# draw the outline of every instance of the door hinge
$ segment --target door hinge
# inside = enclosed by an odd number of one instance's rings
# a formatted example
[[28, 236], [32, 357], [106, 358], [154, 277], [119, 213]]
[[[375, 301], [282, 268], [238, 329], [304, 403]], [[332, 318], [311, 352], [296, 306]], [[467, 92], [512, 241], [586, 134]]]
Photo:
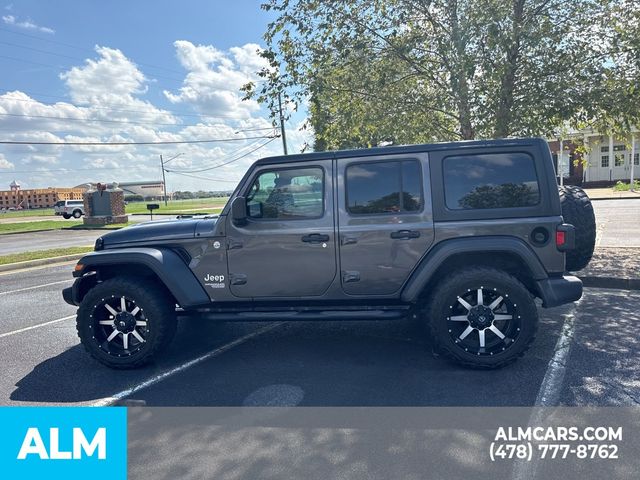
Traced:
[[228, 250], [238, 249], [243, 248], [243, 242], [238, 240], [229, 239], [227, 245]]
[[245, 285], [247, 282], [247, 275], [245, 274], [232, 274], [234, 273], [230, 274], [230, 281], [231, 285]]
[[356, 271], [343, 271], [342, 274], [342, 279], [343, 283], [348, 283], [360, 281], [360, 272]]

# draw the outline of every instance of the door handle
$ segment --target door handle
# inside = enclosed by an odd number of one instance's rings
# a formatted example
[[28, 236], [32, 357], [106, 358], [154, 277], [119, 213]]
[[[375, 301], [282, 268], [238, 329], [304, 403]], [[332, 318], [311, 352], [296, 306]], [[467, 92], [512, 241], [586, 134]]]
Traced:
[[393, 239], [407, 239], [418, 238], [420, 237], [420, 233], [419, 231], [407, 230], [400, 230], [391, 233], [390, 236]]
[[329, 235], [323, 234], [319, 234], [316, 233], [312, 234], [306, 235], [302, 237], [302, 241], [308, 243], [320, 243], [329, 241], [330, 238]]

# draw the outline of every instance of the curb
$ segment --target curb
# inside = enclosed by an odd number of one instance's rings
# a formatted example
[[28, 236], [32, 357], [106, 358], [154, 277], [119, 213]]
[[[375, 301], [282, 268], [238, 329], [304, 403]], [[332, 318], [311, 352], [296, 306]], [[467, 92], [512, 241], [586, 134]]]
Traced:
[[592, 201], [613, 200], [629, 200], [631, 199], [640, 200], [640, 196], [632, 196], [630, 197], [600, 197], [594, 198], [590, 197], [588, 198]]
[[640, 278], [629, 278], [607, 277], [595, 277], [591, 276], [579, 277], [582, 281], [584, 287], [608, 288], [611, 289], [634, 290], [640, 290]]
[[3, 272], [23, 269], [33, 267], [46, 265], [60, 263], [77, 260], [91, 252], [86, 252], [81, 254], [76, 254], [54, 257], [39, 259], [0, 265], [0, 272]]

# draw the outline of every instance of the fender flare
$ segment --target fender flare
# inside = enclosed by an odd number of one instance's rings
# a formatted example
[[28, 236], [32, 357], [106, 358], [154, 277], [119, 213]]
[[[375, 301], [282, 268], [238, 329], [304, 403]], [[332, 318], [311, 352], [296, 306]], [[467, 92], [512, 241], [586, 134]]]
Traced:
[[450, 256], [467, 253], [496, 253], [503, 252], [513, 254], [519, 258], [527, 265], [531, 272], [534, 280], [542, 280], [548, 278], [546, 270], [536, 255], [524, 241], [516, 237], [494, 236], [462, 238], [456, 238], [440, 242], [423, 258], [418, 266], [412, 273], [402, 291], [401, 297], [403, 301], [414, 303], [423, 289], [432, 278], [437, 270]]
[[93, 271], [99, 270], [100, 266], [129, 265], [140, 265], [148, 268], [157, 275], [160, 280], [173, 295], [181, 307], [190, 307], [209, 303], [210, 300], [206, 292], [186, 263], [176, 252], [167, 248], [128, 248], [124, 249], [103, 250], [92, 252], [82, 257], [78, 262], [83, 267], [79, 270], [74, 271], [74, 276], [79, 277], [76, 282], [82, 281], [86, 274]]

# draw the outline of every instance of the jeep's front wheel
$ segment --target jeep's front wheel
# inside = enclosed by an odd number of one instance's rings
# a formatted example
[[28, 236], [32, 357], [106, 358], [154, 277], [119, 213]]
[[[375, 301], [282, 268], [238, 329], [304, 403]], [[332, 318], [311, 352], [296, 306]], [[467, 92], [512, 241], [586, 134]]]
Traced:
[[428, 313], [431, 334], [437, 350], [458, 363], [473, 367], [496, 368], [506, 365], [524, 354], [534, 339], [537, 328], [537, 309], [532, 295], [518, 279], [500, 270], [489, 268], [478, 267], [459, 271], [443, 280], [432, 293]]
[[84, 298], [77, 313], [77, 331], [82, 344], [90, 355], [102, 363], [112, 368], [122, 369], [139, 367], [149, 362], [168, 346], [175, 333], [177, 324], [175, 310], [175, 304], [160, 286], [143, 284], [144, 280], [139, 279], [116, 277], [100, 283], [90, 290]]

